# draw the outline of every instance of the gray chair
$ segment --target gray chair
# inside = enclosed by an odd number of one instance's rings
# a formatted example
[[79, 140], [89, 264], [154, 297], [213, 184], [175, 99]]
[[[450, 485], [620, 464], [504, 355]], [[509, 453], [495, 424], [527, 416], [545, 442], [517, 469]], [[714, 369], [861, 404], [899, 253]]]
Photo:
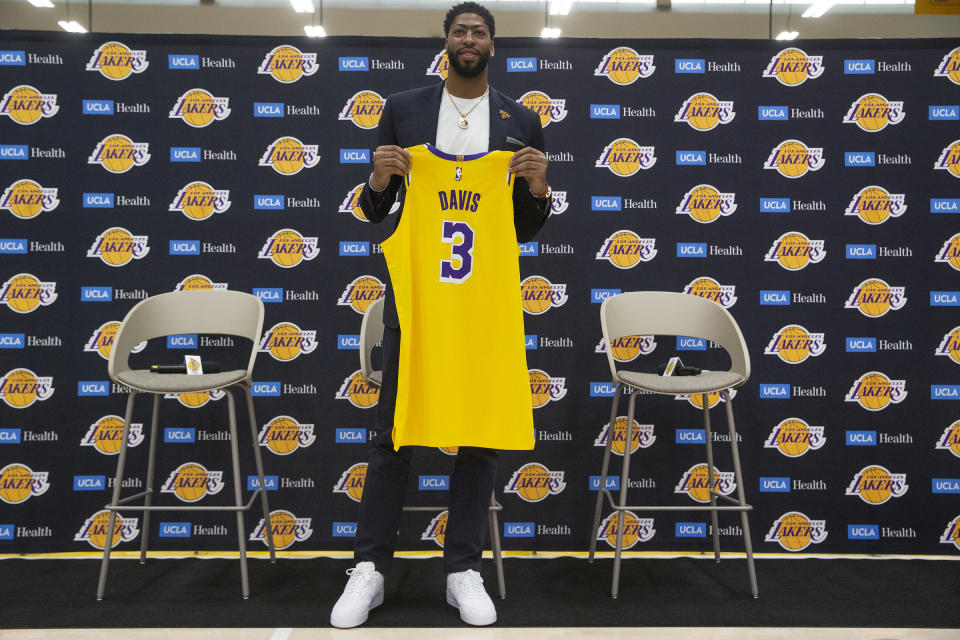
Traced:
[[[746, 501], [733, 414], [730, 390], [743, 385], [750, 376], [750, 361], [743, 335], [730, 313], [717, 303], [697, 296], [673, 292], [642, 291], [624, 293], [610, 297], [601, 305], [601, 322], [614, 389], [613, 402], [592, 531], [589, 559], [593, 561], [604, 496], [618, 516], [615, 556], [611, 595], [615, 599], [618, 594], [625, 511], [711, 511], [714, 553], [717, 563], [720, 559], [717, 511], [740, 512], [751, 590], [754, 597], [759, 597], [747, 513], [753, 508]], [[627, 490], [629, 485], [630, 455], [636, 394], [640, 392], [668, 395], [702, 394], [710, 504], [697, 506], [627, 505]], [[720, 344], [732, 360], [728, 371], [704, 371], [698, 376], [665, 376], [626, 370], [615, 360], [609, 345], [621, 336], [652, 335], [698, 337]], [[737, 492], [736, 499], [715, 492], [713, 456], [708, 394], [719, 392], [725, 401]], [[616, 504], [606, 485], [613, 434], [621, 391], [629, 395], [626, 440], [620, 483], [619, 500]], [[717, 498], [732, 504], [717, 505]]]
[[[264, 306], [259, 298], [242, 292], [223, 290], [201, 290], [166, 293], [147, 298], [137, 304], [128, 312], [116, 334], [108, 363], [108, 371], [111, 381], [130, 388], [124, 420], [124, 426], [111, 501], [105, 507], [110, 513], [96, 599], [103, 600], [105, 589], [117, 511], [144, 511], [140, 558], [141, 563], [145, 563], [149, 536], [150, 513], [154, 511], [236, 511], [238, 544], [241, 567], [242, 598], [248, 598], [249, 590], [243, 512], [249, 510], [259, 493], [265, 523], [269, 525], [270, 514], [251, 391], [252, 372], [264, 319]], [[228, 405], [234, 493], [234, 506], [158, 506], [152, 504], [160, 401], [165, 394], [196, 393], [220, 389], [225, 393]], [[145, 340], [186, 333], [235, 335], [252, 341], [247, 368], [199, 375], [153, 373], [147, 369], [131, 369], [128, 361], [132, 349]], [[128, 440], [135, 399], [140, 392], [154, 394], [145, 491], [120, 499], [126, 461]], [[242, 503], [235, 404], [232, 387], [239, 387], [245, 394], [259, 486], [246, 504]], [[271, 563], [276, 561], [271, 527], [265, 526]], [[138, 505], [130, 503], [143, 499]]]
[[[367, 383], [379, 387], [382, 383], [382, 371], [374, 369], [372, 362], [372, 353], [375, 347], [381, 342], [384, 331], [383, 316], [384, 298], [380, 298], [369, 305], [363, 317], [360, 333], [360, 349], [361, 373]], [[499, 592], [501, 599], [505, 599], [506, 595], [499, 530], [498, 513], [504, 507], [495, 499], [495, 495], [491, 493], [491, 501], [489, 511], [489, 527], [491, 544], [495, 561], [498, 581]], [[409, 512], [440, 512], [446, 510], [447, 506], [405, 506], [403, 510]]]

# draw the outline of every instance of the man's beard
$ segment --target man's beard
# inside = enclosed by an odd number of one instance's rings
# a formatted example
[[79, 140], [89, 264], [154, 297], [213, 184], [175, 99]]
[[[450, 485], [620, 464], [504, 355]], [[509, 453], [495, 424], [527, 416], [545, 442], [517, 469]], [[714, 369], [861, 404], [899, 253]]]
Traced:
[[449, 64], [458, 75], [465, 78], [472, 78], [481, 74], [486, 67], [490, 57], [490, 51], [483, 53], [477, 50], [478, 58], [473, 66], [466, 66], [460, 63], [455, 54], [448, 49], [447, 51]]

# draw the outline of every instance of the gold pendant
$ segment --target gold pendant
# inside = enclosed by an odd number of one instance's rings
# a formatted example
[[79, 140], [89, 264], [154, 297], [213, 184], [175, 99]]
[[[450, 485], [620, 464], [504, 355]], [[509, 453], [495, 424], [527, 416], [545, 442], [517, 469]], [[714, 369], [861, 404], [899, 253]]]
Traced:
[[459, 118], [458, 123], [459, 128], [463, 129], [467, 129], [469, 125], [468, 121], [464, 118]]

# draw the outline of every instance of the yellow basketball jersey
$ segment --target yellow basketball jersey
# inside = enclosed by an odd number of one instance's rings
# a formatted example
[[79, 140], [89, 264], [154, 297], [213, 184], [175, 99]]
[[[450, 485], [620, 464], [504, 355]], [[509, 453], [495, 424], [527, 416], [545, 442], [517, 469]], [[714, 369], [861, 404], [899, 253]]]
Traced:
[[478, 446], [502, 449], [533, 449], [534, 439], [531, 394], [526, 360], [517, 245], [512, 202], [513, 178], [508, 169], [513, 152], [499, 151], [467, 156], [448, 155], [427, 144], [407, 149], [412, 155], [402, 216], [395, 231], [382, 245], [390, 274], [401, 331], [399, 375], [393, 433], [394, 446]]

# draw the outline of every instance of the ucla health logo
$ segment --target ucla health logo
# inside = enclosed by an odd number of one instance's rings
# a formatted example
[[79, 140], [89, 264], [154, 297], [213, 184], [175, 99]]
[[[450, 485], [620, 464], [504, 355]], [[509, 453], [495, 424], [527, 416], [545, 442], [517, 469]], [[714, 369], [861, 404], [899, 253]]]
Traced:
[[449, 64], [448, 56], [445, 50], [438, 52], [426, 69], [426, 76], [437, 76], [446, 79], [448, 74]]
[[710, 223], [724, 216], [729, 216], [737, 210], [736, 193], [725, 193], [710, 184], [698, 184], [685, 193], [680, 203], [675, 210], [676, 215], [689, 215], [691, 219], [701, 223]]
[[43, 187], [38, 183], [29, 179], [19, 179], [4, 190], [0, 198], [0, 209], [5, 209], [9, 211], [16, 217], [23, 219], [31, 219], [37, 216], [42, 212], [48, 212], [56, 209], [60, 202], [58, 198], [58, 187]]
[[150, 160], [149, 143], [132, 141], [129, 137], [121, 134], [110, 134], [101, 140], [88, 158], [88, 164], [99, 164], [107, 171], [117, 174], [124, 173], [136, 166], [143, 166]]
[[[119, 321], [109, 321], [104, 323], [94, 331], [84, 347], [84, 352], [93, 352], [98, 353], [104, 360], [109, 360], [110, 355], [115, 338], [121, 324]], [[138, 353], [142, 351], [146, 348], [148, 342], [144, 341], [131, 349], [131, 353]]]
[[812, 426], [802, 419], [797, 417], [789, 417], [782, 421], [774, 427], [764, 444], [765, 448], [777, 449], [784, 456], [795, 458], [802, 456], [811, 450], [819, 450], [825, 443], [824, 426]]
[[[657, 343], [654, 335], [632, 335], [615, 338], [610, 345], [609, 349], [614, 359], [620, 362], [626, 362], [634, 360], [640, 355], [648, 355], [656, 349]], [[595, 353], [607, 353], [608, 349], [605, 339], [601, 339], [595, 349]]]
[[54, 393], [53, 378], [48, 376], [39, 376], [30, 369], [18, 368], [9, 371], [0, 378], [0, 398], [9, 406], [16, 409], [25, 409], [40, 401], [44, 401], [50, 398]]
[[892, 498], [899, 498], [906, 494], [909, 487], [907, 483], [906, 474], [900, 473], [893, 473], [885, 467], [878, 465], [868, 465], [857, 472], [844, 493], [848, 496], [859, 496], [866, 504], [877, 505], [884, 504]]
[[303, 237], [297, 230], [286, 228], [277, 231], [266, 240], [257, 257], [261, 259], [270, 259], [275, 265], [285, 268], [292, 268], [302, 263], [300, 262], [313, 260], [318, 254], [318, 237]]
[[42, 495], [50, 488], [49, 472], [43, 471], [34, 471], [22, 463], [11, 463], [0, 469], [0, 500], [8, 504], [20, 504], [32, 497]]
[[123, 227], [111, 227], [104, 231], [96, 237], [86, 255], [90, 258], [100, 258], [103, 263], [113, 267], [122, 267], [134, 260], [144, 258], [149, 252], [148, 236], [138, 236]]
[[606, 238], [594, 258], [598, 260], [606, 260], [619, 269], [631, 269], [641, 262], [649, 262], [657, 255], [656, 238], [641, 238], [634, 231], [624, 229], [615, 232]]
[[905, 287], [899, 286], [891, 286], [883, 280], [878, 278], [868, 278], [857, 285], [845, 303], [844, 308], [858, 310], [865, 316], [873, 318], [881, 317], [892, 310], [898, 310], [904, 307], [907, 301], [905, 293]]
[[229, 97], [216, 97], [204, 89], [200, 88], [194, 88], [186, 91], [178, 99], [169, 113], [169, 118], [179, 119], [194, 128], [203, 128], [216, 121], [222, 121], [230, 115]]
[[276, 47], [266, 54], [256, 73], [269, 75], [279, 82], [287, 84], [296, 82], [305, 76], [311, 76], [317, 72], [317, 53], [302, 53], [297, 47], [285, 44]]
[[528, 277], [521, 282], [521, 299], [524, 312], [534, 315], [540, 315], [552, 308], [562, 307], [569, 298], [566, 292], [567, 284], [551, 283], [546, 277], [539, 275], [534, 275]]
[[955, 363], [960, 364], [960, 326], [956, 326], [945, 334], [940, 344], [935, 352], [935, 356], [943, 356], [947, 357]]
[[195, 462], [188, 462], [181, 465], [171, 472], [161, 489], [161, 493], [172, 493], [181, 501], [191, 503], [200, 501], [208, 495], [214, 495], [220, 492], [224, 487], [223, 472], [209, 470], [199, 463]]
[[786, 270], [795, 271], [801, 270], [810, 264], [820, 263], [825, 257], [826, 253], [823, 240], [811, 240], [805, 234], [795, 231], [785, 233], [775, 240], [765, 256], [764, 261], [777, 263]]
[[212, 290], [226, 290], [228, 287], [228, 283], [215, 282], [207, 276], [200, 274], [191, 274], [185, 278], [174, 287], [174, 291]]
[[870, 93], [863, 95], [853, 102], [843, 119], [843, 123], [856, 124], [861, 130], [873, 133], [880, 131], [890, 125], [899, 124], [905, 116], [902, 101], [890, 101], [880, 94]]
[[116, 81], [124, 80], [134, 74], [139, 74], [146, 70], [149, 64], [145, 50], [132, 50], [123, 43], [116, 41], [111, 41], [103, 44], [94, 51], [86, 66], [86, 71], [99, 71], [104, 77]]
[[259, 445], [278, 455], [288, 455], [300, 449], [311, 446], [317, 440], [314, 432], [315, 424], [300, 423], [295, 419], [286, 415], [278, 415], [262, 427], [258, 437]]
[[358, 463], [353, 465], [343, 472], [340, 478], [333, 487], [333, 493], [343, 493], [352, 500], [359, 503], [361, 501], [368, 465], [365, 463]]
[[[607, 516], [601, 523], [598, 529], [596, 540], [604, 541], [612, 548], [616, 548], [618, 535], [621, 539], [621, 549], [629, 549], [642, 542], [647, 542], [651, 540], [656, 532], [653, 518], [640, 518], [630, 510], [619, 512], [615, 511]], [[618, 513], [623, 513], [623, 535], [619, 536], [618, 524], [620, 520]]]
[[641, 78], [648, 78], [655, 72], [654, 55], [641, 55], [633, 49], [628, 47], [619, 47], [607, 52], [594, 72], [594, 76], [607, 77], [611, 82], [623, 86], [631, 84]]
[[[655, 441], [654, 424], [641, 424], [634, 420], [630, 439], [631, 443], [630, 448], [631, 455], [640, 448], [649, 448]], [[615, 421], [612, 437], [611, 449], [616, 455], [624, 456], [626, 449], [626, 436], [628, 421], [628, 416], [618, 416]], [[608, 421], [604, 426], [593, 444], [597, 447], [606, 447], [610, 436], [610, 425]]]
[[368, 275], [364, 275], [355, 279], [347, 285], [337, 302], [337, 306], [348, 306], [361, 315], [365, 313], [370, 304], [385, 295], [385, 284], [376, 277]]
[[817, 171], [823, 167], [825, 163], [823, 148], [809, 147], [800, 140], [790, 139], [781, 142], [774, 148], [764, 165], [764, 169], [776, 170], [782, 176], [793, 179], [802, 177], [810, 171]]
[[629, 177], [641, 170], [648, 170], [656, 163], [655, 148], [651, 146], [641, 146], [635, 141], [629, 138], [618, 138], [607, 145], [595, 163], [595, 167], [602, 168], [608, 168], [611, 172], [620, 177]]
[[369, 384], [365, 379], [360, 370], [357, 370], [345, 378], [343, 383], [336, 394], [335, 399], [346, 400], [352, 405], [357, 408], [366, 409], [376, 406], [378, 402], [380, 389], [379, 386]]
[[828, 534], [825, 520], [813, 520], [801, 512], [791, 511], [780, 516], [772, 525], [764, 539], [765, 542], [776, 542], [785, 550], [795, 552], [801, 551], [813, 544], [818, 544], [824, 541]]
[[864, 409], [875, 412], [880, 411], [892, 405], [901, 403], [907, 397], [906, 381], [892, 379], [882, 372], [876, 371], [871, 371], [862, 375], [854, 381], [845, 398], [845, 402], [856, 402]]
[[[312, 523], [312, 518], [298, 518], [291, 512], [284, 510], [276, 510], [270, 512], [269, 521], [269, 531], [275, 549], [280, 550], [288, 548], [296, 542], [306, 541], [313, 534]], [[260, 541], [269, 547], [269, 542], [267, 538], [267, 525], [262, 517], [249, 537], [249, 541]]]
[[[115, 455], [119, 453], [121, 446], [123, 434], [124, 419], [117, 415], [110, 414], [103, 416], [89, 426], [88, 430], [80, 442], [80, 446], [91, 447], [103, 455]], [[141, 444], [145, 438], [142, 423], [131, 423], [128, 432], [128, 447], [135, 447]]]
[[960, 46], [944, 55], [944, 57], [934, 71], [934, 77], [945, 77], [955, 84], [960, 85]]
[[196, 181], [187, 184], [178, 191], [174, 199], [168, 207], [168, 211], [181, 212], [189, 219], [197, 221], [208, 219], [215, 213], [225, 212], [231, 205], [229, 190], [220, 190], [203, 181]]
[[958, 420], [945, 428], [942, 434], [936, 444], [936, 449], [949, 451], [955, 456], [960, 458], [960, 420]]
[[358, 220], [365, 222], [369, 222], [362, 210], [359, 203], [361, 193], [365, 185], [364, 183], [360, 183], [348, 192], [338, 209], [339, 213], [348, 213], [352, 215]]
[[767, 355], [775, 355], [788, 364], [799, 364], [810, 358], [821, 355], [825, 350], [824, 333], [811, 333], [801, 325], [792, 324], [783, 327], [775, 332], [764, 352]]
[[934, 170], [946, 170], [951, 175], [960, 179], [960, 139], [952, 142], [942, 150], [941, 154], [934, 166]]
[[960, 232], [947, 239], [935, 257], [935, 261], [939, 263], [946, 263], [956, 270], [960, 271]]
[[58, 114], [57, 94], [44, 94], [34, 87], [27, 85], [18, 85], [7, 92], [0, 101], [0, 115], [7, 115], [15, 122], [22, 125], [31, 125], [37, 123], [43, 118], [48, 118]]
[[56, 282], [43, 282], [31, 273], [19, 273], [6, 280], [0, 288], [0, 303], [5, 305], [14, 312], [23, 314], [32, 312], [42, 306], [49, 306], [57, 299]]
[[703, 276], [695, 279], [683, 289], [683, 293], [705, 298], [713, 301], [728, 309], [736, 303], [737, 299], [735, 285], [722, 285], [713, 278], [707, 276]]
[[[685, 493], [696, 502], [705, 503], [710, 502], [711, 496], [711, 486], [707, 464], [702, 463], [693, 466], [685, 472], [674, 489], [674, 493], [680, 494]], [[714, 467], [712, 475], [713, 479], [713, 490], [718, 494], [728, 496], [736, 489], [733, 472], [721, 472]]]
[[316, 330], [302, 330], [296, 324], [288, 322], [281, 322], [268, 329], [261, 340], [258, 351], [268, 353], [276, 360], [284, 362], [291, 361], [303, 354], [310, 354], [317, 348]]
[[862, 221], [871, 225], [879, 225], [894, 217], [900, 217], [906, 211], [905, 194], [891, 194], [885, 188], [875, 185], [865, 187], [855, 194], [845, 211], [843, 215], [856, 216]]
[[306, 145], [296, 138], [287, 136], [278, 138], [269, 145], [259, 161], [258, 166], [270, 166], [278, 173], [282, 175], [295, 175], [305, 168], [311, 168], [317, 165], [320, 159], [317, 145]]
[[532, 462], [522, 466], [514, 472], [504, 488], [504, 493], [510, 493], [515, 494], [526, 502], [541, 502], [551, 495], [556, 495], [562, 492], [566, 486], [564, 471], [551, 471], [545, 466], [537, 462]]
[[379, 93], [371, 90], [361, 90], [348, 99], [339, 115], [339, 120], [351, 121], [361, 129], [373, 129], [377, 127], [383, 111], [385, 100]]
[[824, 69], [822, 56], [810, 56], [799, 48], [791, 47], [782, 50], [773, 56], [763, 74], [763, 78], [774, 78], [783, 85], [791, 87], [799, 86], [809, 79], [815, 79], [821, 76]]
[[735, 117], [734, 105], [733, 101], [722, 101], [710, 93], [702, 92], [691, 96], [684, 101], [674, 118], [674, 122], [685, 122], [692, 128], [699, 131], [709, 131], [721, 124], [729, 124]]
[[541, 127], [545, 128], [552, 123], [561, 121], [567, 116], [566, 99], [555, 99], [541, 91], [529, 91], [518, 98], [517, 102], [535, 112], [540, 118]]
[[552, 401], [556, 402], [564, 398], [567, 392], [566, 383], [566, 378], [562, 377], [552, 377], [545, 371], [538, 369], [529, 369], [528, 371], [532, 401], [532, 408], [536, 409], [544, 406]]

